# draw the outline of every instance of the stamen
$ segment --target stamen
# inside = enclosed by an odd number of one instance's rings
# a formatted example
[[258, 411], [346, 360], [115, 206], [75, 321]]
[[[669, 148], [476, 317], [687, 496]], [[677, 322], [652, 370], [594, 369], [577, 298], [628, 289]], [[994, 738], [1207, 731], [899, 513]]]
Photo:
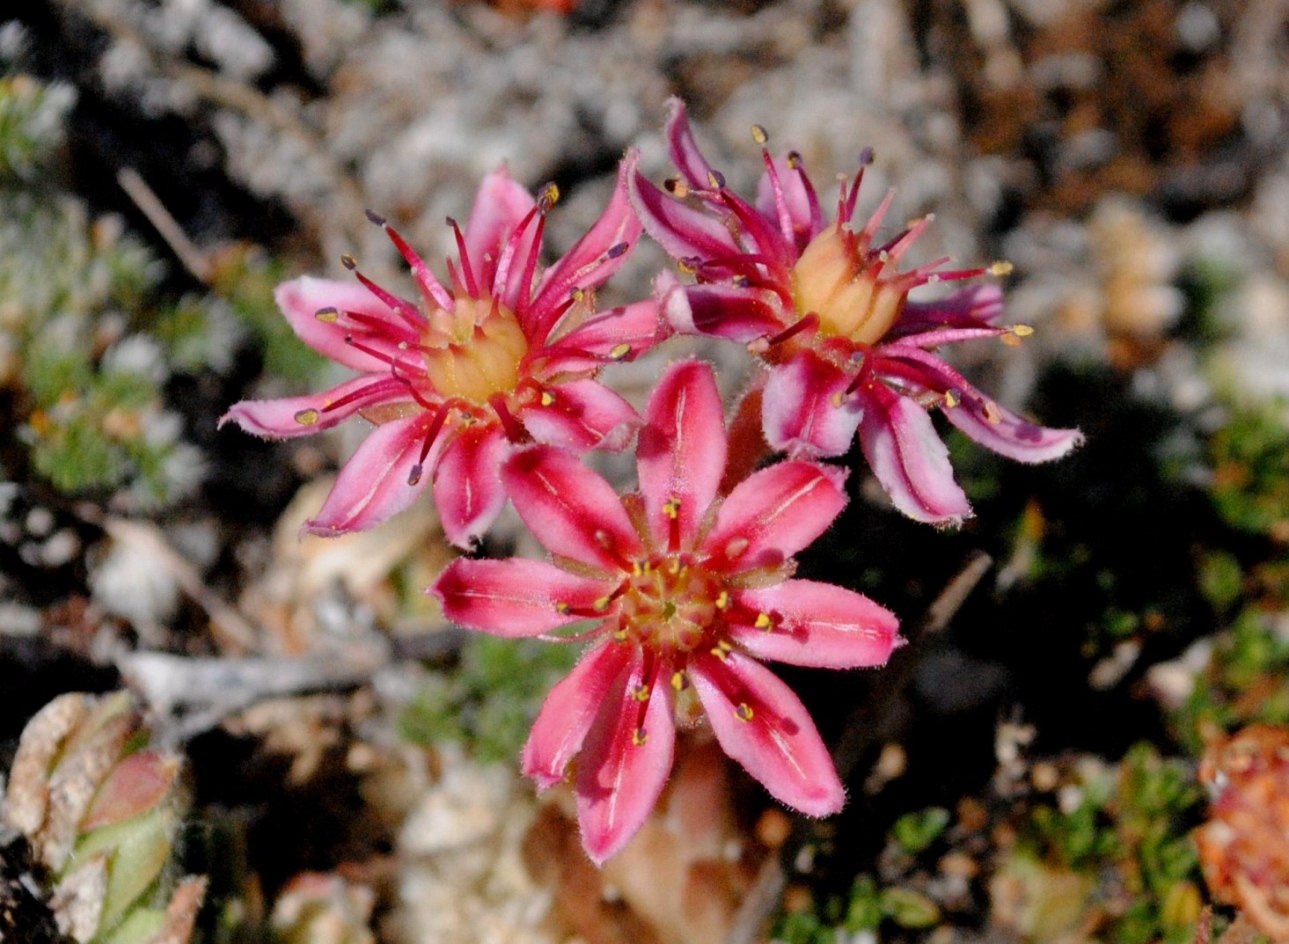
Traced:
[[464, 281], [465, 288], [469, 295], [475, 298], [479, 297], [479, 290], [469, 258], [464, 236], [456, 220], [449, 216], [446, 223], [452, 228], [457, 246], [460, 263], [461, 274]]
[[609, 352], [610, 358], [614, 360], [621, 360], [625, 358], [631, 353], [632, 349], [631, 345], [626, 342], [622, 342], [612, 348]]
[[327, 324], [332, 324], [337, 322], [339, 318], [339, 312], [337, 308], [333, 307], [326, 307], [318, 310], [315, 314], [315, 318], [320, 322]]
[[983, 405], [983, 411], [988, 422], [995, 425], [1002, 423], [1002, 415], [997, 404], [992, 401], [985, 401]]
[[1006, 276], [1011, 274], [1014, 268], [1013, 263], [1003, 260], [995, 262], [988, 267], [989, 274], [1000, 277]]
[[774, 620], [770, 615], [764, 612], [759, 612], [754, 621], [754, 627], [760, 629], [767, 631], [773, 630], [774, 626]]
[[943, 399], [943, 404], [945, 408], [952, 408], [956, 407], [960, 404], [961, 400], [960, 392], [956, 389], [950, 388], [944, 392]]
[[542, 390], [540, 396], [540, 404], [544, 407], [549, 407], [553, 405], [555, 401], [555, 397], [553, 393], [548, 390]]
[[488, 401], [497, 416], [508, 439], [513, 443], [519, 444], [531, 441], [532, 437], [520, 421], [513, 414], [509, 408], [506, 395], [500, 392], [495, 392], [489, 396]]
[[754, 354], [763, 354], [771, 348], [784, 343], [803, 331], [814, 331], [818, 328], [820, 321], [819, 315], [814, 312], [809, 312], [792, 325], [772, 337], [759, 339], [750, 343], [747, 349]]
[[641, 702], [645, 702], [649, 700], [652, 691], [648, 685], [641, 684], [634, 689], [631, 693], [631, 697], [635, 700]]
[[439, 405], [435, 416], [427, 430], [418, 459], [409, 472], [408, 481], [408, 486], [415, 486], [421, 479], [423, 472], [423, 467], [431, 448], [441, 431], [453, 406], [457, 405], [457, 401], [454, 399], [445, 401]]
[[352, 255], [345, 254], [341, 256], [342, 265], [354, 274], [358, 281], [389, 308], [399, 314], [415, 331], [420, 332], [425, 326], [425, 322], [419, 311], [409, 302], [387, 291], [363, 274], [357, 267], [357, 263]]
[[721, 172], [714, 170], [709, 170], [708, 175], [708, 184], [714, 190], [721, 190], [725, 188], [726, 184], [726, 180]]
[[560, 192], [558, 186], [553, 182], [549, 182], [543, 189], [538, 199], [537, 203], [540, 210], [543, 214], [547, 212], [556, 204], [560, 197]]
[[730, 597], [728, 591], [722, 590], [718, 595], [714, 602], [715, 607], [719, 610], [724, 610], [729, 608], [730, 604]]
[[690, 190], [688, 183], [682, 179], [677, 177], [667, 178], [664, 182], [664, 188], [670, 193], [678, 198], [684, 198], [689, 194]]
[[675, 691], [680, 692], [686, 687], [687, 681], [685, 674], [681, 671], [677, 671], [672, 675], [671, 682], [671, 686]]
[[648, 737], [648, 735], [644, 728], [636, 728], [632, 736], [634, 745], [638, 747], [646, 744]]
[[606, 252], [607, 259], [616, 259], [622, 256], [629, 250], [630, 246], [628, 242], [621, 242], [611, 246]]
[[787, 163], [790, 169], [796, 170], [802, 165], [802, 157], [800, 153], [794, 150], [789, 152], [787, 156]]
[[316, 424], [320, 417], [319, 411], [315, 409], [310, 408], [303, 409], [295, 413], [293, 418], [299, 425], [310, 426]]
[[754, 142], [762, 147], [768, 143], [768, 135], [765, 128], [759, 124], [753, 124], [751, 128], [751, 134]]
[[745, 723], [750, 722], [754, 716], [754, 711], [748, 704], [741, 702], [735, 710], [735, 716], [741, 721]]

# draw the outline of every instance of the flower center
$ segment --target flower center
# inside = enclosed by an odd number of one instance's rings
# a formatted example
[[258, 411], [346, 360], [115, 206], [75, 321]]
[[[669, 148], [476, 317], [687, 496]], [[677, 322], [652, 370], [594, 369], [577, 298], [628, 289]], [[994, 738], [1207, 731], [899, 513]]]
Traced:
[[713, 624], [719, 620], [721, 611], [728, 605], [729, 595], [719, 577], [684, 554], [666, 554], [636, 564], [619, 597], [620, 631], [639, 644], [669, 651], [689, 652], [704, 645], [711, 645]]
[[520, 375], [520, 363], [528, 350], [528, 342], [514, 313], [490, 299], [467, 296], [457, 298], [455, 308], [451, 313], [440, 309], [430, 313], [430, 328], [423, 338], [426, 373], [435, 390], [445, 398], [458, 398], [484, 406], [494, 394], [508, 394], [514, 391]]
[[878, 256], [870, 259], [860, 249], [857, 235], [839, 226], [830, 226], [814, 238], [803, 252], [792, 270], [792, 292], [797, 312], [803, 316], [813, 313], [819, 317], [819, 334], [845, 338], [856, 343], [874, 344], [884, 336], [901, 312], [910, 286], [901, 279], [881, 279], [880, 274], [885, 260]]

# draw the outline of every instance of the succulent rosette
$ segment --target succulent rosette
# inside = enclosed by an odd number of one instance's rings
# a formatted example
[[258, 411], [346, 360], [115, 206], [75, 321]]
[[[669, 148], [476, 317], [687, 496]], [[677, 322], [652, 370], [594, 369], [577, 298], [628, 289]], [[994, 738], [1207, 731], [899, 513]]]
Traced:
[[896, 617], [862, 595], [833, 585], [794, 578], [794, 555], [825, 531], [845, 504], [844, 470], [803, 460], [785, 460], [755, 472], [721, 496], [728, 444], [720, 396], [710, 366], [689, 360], [669, 367], [650, 398], [637, 449], [639, 492], [620, 497], [609, 483], [566, 451], [539, 445], [515, 453], [502, 475], [516, 510], [555, 561], [457, 559], [432, 587], [447, 616], [465, 627], [507, 637], [543, 636], [580, 621], [592, 621], [591, 646], [570, 675], [551, 691], [523, 752], [523, 769], [544, 789], [564, 781], [574, 757], [578, 814], [585, 848], [598, 863], [613, 855], [635, 834], [654, 805], [672, 767], [676, 722], [705, 714], [722, 748], [782, 802], [814, 817], [835, 813], [845, 795], [826, 748], [801, 702], [759, 659], [834, 669], [883, 665], [898, 641]]
[[442, 284], [395, 230], [374, 214], [410, 266], [420, 294], [419, 303], [391, 294], [359, 272], [352, 258], [343, 261], [357, 275], [357, 284], [305, 277], [280, 285], [277, 303], [299, 337], [322, 354], [359, 374], [329, 390], [306, 396], [236, 403], [221, 420], [268, 438], [288, 438], [319, 432], [358, 415], [377, 426], [343, 467], [334, 487], [307, 531], [327, 535], [371, 528], [409, 506], [430, 484], [446, 533], [452, 543], [466, 547], [489, 527], [507, 499], [498, 470], [516, 447], [538, 441], [579, 452], [598, 447], [621, 450], [629, 441], [640, 419], [630, 404], [595, 378], [608, 362], [633, 358], [663, 338], [656, 303], [647, 301], [597, 313], [594, 293], [623, 263], [642, 232], [620, 180], [603, 215], [560, 261], [544, 270], [539, 263], [546, 214], [558, 195], [552, 184], [537, 199], [511, 179], [503, 166], [483, 180], [464, 232], [452, 221], [459, 249], [458, 263], [448, 262], [449, 285]]
[[853, 182], [842, 181], [836, 216], [829, 222], [799, 154], [775, 158], [763, 150], [765, 170], [753, 205], [733, 193], [696, 147], [683, 103], [673, 98], [667, 132], [670, 154], [681, 175], [667, 182], [667, 193], [642, 176], [635, 154], [628, 157], [625, 170], [633, 203], [645, 229], [696, 281], [686, 286], [668, 272], [658, 280], [664, 315], [677, 330], [745, 342], [770, 367], [762, 395], [764, 436], [772, 448], [794, 455], [831, 457], [845, 454], [856, 434], [873, 472], [897, 508], [917, 520], [952, 526], [970, 514], [969, 501], [954, 480], [947, 452], [927, 412], [936, 407], [971, 439], [1001, 455], [1032, 464], [1064, 456], [1083, 439], [1077, 430], [1044, 428], [996, 404], [935, 352], [945, 345], [984, 337], [1014, 342], [1032, 331], [1027, 325], [1001, 325], [1001, 289], [992, 284], [970, 286], [936, 301], [909, 301], [909, 291], [926, 284], [1003, 274], [1011, 267], [1000, 263], [987, 268], [946, 271], [943, 259], [900, 272], [898, 263], [931, 220], [925, 217], [883, 243], [876, 234], [892, 199], [889, 195], [860, 231], [851, 227], [867, 155]]

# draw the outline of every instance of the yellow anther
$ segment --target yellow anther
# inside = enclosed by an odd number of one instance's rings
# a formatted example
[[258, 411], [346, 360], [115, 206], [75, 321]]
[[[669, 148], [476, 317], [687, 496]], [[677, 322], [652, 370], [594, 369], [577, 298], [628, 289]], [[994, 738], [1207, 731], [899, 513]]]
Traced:
[[298, 411], [294, 415], [294, 419], [299, 425], [310, 426], [316, 424], [320, 417], [319, 411], [315, 409], [309, 408]]
[[710, 650], [711, 655], [723, 661], [727, 659], [727, 650], [718, 645]]
[[959, 405], [961, 401], [958, 391], [950, 389], [944, 392], [943, 404], [947, 408], [953, 408]]
[[730, 597], [727, 591], [722, 590], [718, 595], [714, 602], [717, 609], [723, 610], [728, 608], [730, 604]]
[[992, 263], [988, 270], [992, 275], [1000, 277], [1010, 275], [1014, 268], [1013, 263], [1003, 260]]
[[837, 391], [829, 396], [830, 405], [834, 408], [840, 408], [844, 405], [845, 399], [845, 394], [841, 391]]
[[665, 179], [664, 184], [665, 189], [670, 193], [679, 198], [683, 198], [688, 195], [690, 189], [688, 183], [682, 179], [677, 177]]
[[646, 685], [639, 685], [632, 692], [632, 696], [636, 701], [645, 702], [649, 700], [651, 692], [650, 687]]
[[625, 642], [628, 638], [628, 632], [624, 629], [619, 629], [614, 631], [613, 636], [614, 640], [620, 642]]
[[340, 260], [343, 266], [348, 270], [352, 271], [357, 268], [357, 260], [350, 254], [346, 253], [341, 255]]
[[768, 135], [764, 127], [758, 124], [753, 124], [751, 128], [751, 132], [754, 142], [759, 145], [765, 145], [768, 141]]
[[983, 408], [986, 419], [992, 424], [1000, 424], [1002, 421], [1002, 415], [998, 406], [993, 401], [986, 401]]
[[686, 684], [685, 674], [681, 671], [676, 671], [671, 678], [671, 686], [676, 692], [682, 691]]
[[1025, 324], [1016, 324], [1011, 327], [1011, 332], [1018, 337], [1028, 337], [1034, 335], [1034, 329], [1032, 326]]
[[676, 265], [678, 270], [683, 274], [693, 275], [697, 269], [693, 266], [682, 260], [677, 260]]
[[570, 612], [571, 608], [570, 604], [564, 601], [555, 601], [555, 608], [558, 614], [566, 614]]
[[642, 728], [636, 728], [632, 736], [634, 746], [643, 746], [647, 742], [648, 736], [647, 732]]
[[604, 596], [595, 600], [592, 605], [594, 610], [599, 611], [607, 610], [612, 602], [610, 596]]
[[786, 160], [789, 168], [795, 170], [801, 166], [802, 158], [799, 152], [794, 150], [788, 153]]
[[723, 189], [726, 183], [725, 179], [719, 171], [709, 170], [707, 177], [708, 185], [713, 189]]
[[759, 612], [754, 622], [754, 627], [764, 630], [771, 630], [775, 626], [772, 618], [768, 613]]
[[670, 559], [667, 568], [668, 572], [673, 575], [679, 575], [682, 571], [682, 566], [679, 558], [673, 558]]
[[890, 258], [888, 250], [883, 249], [878, 252], [877, 256], [879, 261], [884, 264], [888, 263]]
[[551, 406], [554, 403], [555, 399], [554, 395], [548, 391], [542, 391], [540, 398], [540, 402], [542, 406], [547, 407]]
[[318, 310], [315, 314], [315, 318], [320, 322], [329, 324], [337, 321], [339, 317], [339, 310], [333, 307], [325, 307]]
[[632, 349], [629, 343], [624, 342], [615, 346], [610, 350], [609, 354], [612, 359], [617, 360], [624, 358], [630, 353]]
[[735, 715], [740, 721], [749, 722], [753, 719], [754, 715], [753, 709], [745, 703], [740, 703], [735, 710]]
[[664, 514], [673, 520], [678, 519], [681, 506], [681, 499], [673, 495], [662, 507]]
[[542, 193], [539, 198], [539, 203], [543, 211], [550, 209], [558, 200], [560, 196], [560, 192], [558, 186], [552, 182], [547, 184], [543, 189]]

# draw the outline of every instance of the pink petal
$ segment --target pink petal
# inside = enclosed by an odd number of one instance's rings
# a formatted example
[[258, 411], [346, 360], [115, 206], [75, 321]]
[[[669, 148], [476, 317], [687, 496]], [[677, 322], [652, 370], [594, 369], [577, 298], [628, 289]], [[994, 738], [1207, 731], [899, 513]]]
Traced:
[[[670, 333], [667, 326], [660, 318], [657, 302], [651, 299], [608, 310], [592, 317], [563, 336], [547, 350], [558, 356], [565, 350], [571, 358], [585, 357], [586, 353], [597, 355], [596, 359], [585, 361], [586, 367], [547, 367], [547, 373], [571, 369], [599, 369], [603, 364], [603, 358], [611, 356], [621, 359], [631, 359], [647, 351], [660, 342]], [[625, 354], [620, 353], [623, 343], [631, 349]]]
[[861, 390], [864, 410], [860, 428], [861, 445], [870, 467], [897, 509], [916, 520], [947, 526], [958, 526], [971, 512], [966, 496], [954, 481], [948, 453], [925, 410], [909, 398], [898, 395], [879, 381]]
[[810, 816], [823, 817], [840, 811], [846, 797], [830, 756], [803, 704], [772, 672], [735, 650], [721, 659], [705, 653], [691, 661], [689, 675], [723, 751], [738, 762], [778, 800]]
[[606, 281], [624, 264], [640, 237], [643, 228], [630, 206], [624, 172], [620, 170], [617, 183], [608, 206], [592, 228], [554, 265], [544, 275], [532, 308], [539, 323], [548, 331], [558, 319], [556, 313], [574, 289], [593, 289]]
[[446, 617], [461, 626], [509, 638], [539, 635], [584, 618], [583, 614], [597, 600], [613, 589], [610, 585], [571, 574], [547, 562], [515, 558], [501, 560], [457, 558], [447, 567], [429, 590], [441, 603]]
[[536, 446], [517, 453], [504, 467], [502, 477], [515, 508], [538, 540], [554, 554], [614, 573], [630, 567], [630, 561], [642, 556], [644, 548], [617, 494], [608, 482], [569, 453], [549, 446]]
[[923, 374], [921, 381], [929, 389], [941, 394], [952, 390], [955, 407], [943, 402], [942, 409], [949, 420], [969, 437], [992, 451], [1017, 461], [1034, 464], [1061, 458], [1083, 442], [1083, 436], [1078, 429], [1050, 428], [1031, 422], [991, 400], [935, 354], [918, 349], [907, 349], [901, 344], [884, 346], [883, 354], [910, 363]]
[[[219, 420], [219, 426], [232, 421], [248, 433], [274, 439], [291, 438], [311, 434], [334, 427], [360, 410], [373, 404], [404, 400], [409, 404], [406, 386], [385, 375], [364, 374], [323, 392], [296, 397], [257, 401], [242, 401], [233, 405]], [[342, 406], [328, 410], [329, 405], [356, 394], [355, 398]]]
[[[674, 728], [671, 685], [668, 680], [658, 684], [659, 666], [648, 675], [644, 658], [634, 663], [624, 689], [618, 697], [613, 693], [606, 697], [584, 743], [577, 779], [577, 806], [583, 844], [590, 858], [599, 864], [619, 852], [642, 826], [655, 805], [672, 769], [674, 743]], [[648, 686], [647, 702], [640, 701], [641, 686]]]
[[1084, 441], [1084, 436], [1078, 429], [1043, 427], [979, 395], [975, 388], [969, 388], [963, 395], [960, 404], [954, 408], [945, 407], [943, 411], [949, 420], [969, 437], [992, 451], [1017, 461], [1032, 464], [1046, 462], [1063, 457]]
[[808, 349], [772, 369], [766, 384], [762, 411], [766, 441], [776, 450], [798, 455], [840, 456], [848, 451], [861, 418], [861, 411], [854, 398], [844, 395], [851, 378], [833, 364]]
[[990, 327], [1003, 313], [1003, 294], [1000, 286], [992, 282], [969, 286], [941, 299], [925, 302], [908, 301], [890, 331], [890, 336], [904, 336], [944, 327]]
[[524, 773], [536, 781], [542, 791], [563, 781], [568, 764], [578, 753], [605, 701], [619, 701], [624, 690], [628, 670], [639, 662], [639, 649], [633, 645], [609, 641], [590, 649], [566, 677], [550, 690], [523, 749], [522, 766]]
[[697, 529], [715, 498], [726, 466], [727, 444], [722, 399], [710, 364], [686, 360], [672, 365], [659, 381], [650, 398], [637, 448], [638, 477], [651, 531], [658, 538], [669, 534], [674, 523], [677, 541], [673, 549], [690, 548]]
[[[511, 179], [507, 168], [503, 165], [485, 177], [478, 190], [464, 236], [470, 265], [480, 290], [485, 291], [492, 289], [499, 259], [505, 245], [512, 235], [516, 226], [535, 205], [535, 200], [526, 189]], [[527, 252], [519, 252], [519, 258], [526, 258]], [[527, 238], [530, 246], [532, 227]]]
[[798, 160], [795, 169], [785, 157], [774, 158], [775, 175], [764, 173], [758, 185], [756, 207], [765, 219], [776, 220], [780, 219], [779, 204], [780, 199], [787, 216], [788, 231], [783, 233], [784, 239], [800, 253], [824, 227], [825, 221], [817, 196]]
[[755, 472], [732, 490], [720, 508], [713, 529], [703, 542], [703, 547], [717, 565], [722, 562], [735, 572], [782, 563], [807, 546], [826, 530], [848, 501], [843, 488], [846, 470], [790, 459]]
[[[370, 372], [389, 372], [389, 363], [357, 349], [344, 340], [352, 332], [352, 325], [347, 325], [343, 313], [349, 311], [378, 319], [392, 325], [392, 338], [384, 338], [369, 334], [362, 337], [363, 343], [395, 358], [399, 356], [397, 336], [409, 333], [402, 319], [363, 285], [304, 276], [281, 284], [275, 290], [276, 301], [298, 337], [323, 356], [352, 369]], [[332, 307], [342, 314], [335, 322], [323, 322], [317, 316], [317, 311]]]
[[724, 282], [684, 286], [670, 272], [663, 272], [654, 282], [665, 319], [678, 333], [710, 335], [742, 343], [777, 333], [785, 327], [785, 319], [776, 294], [768, 290], [738, 287]]
[[743, 254], [743, 250], [736, 242], [722, 221], [710, 213], [691, 206], [680, 200], [665, 193], [650, 182], [638, 171], [635, 156], [628, 156], [626, 169], [632, 204], [645, 230], [675, 259], [697, 258], [702, 260]]
[[306, 523], [305, 530], [310, 533], [325, 536], [369, 529], [383, 522], [411, 505], [427, 486], [442, 436], [436, 442], [423, 466], [427, 471], [413, 484], [409, 484], [409, 477], [419, 460], [424, 440], [432, 425], [432, 416], [423, 414], [384, 423], [367, 437], [341, 469], [338, 478], [317, 517]]
[[687, 108], [681, 99], [674, 97], [668, 100], [669, 116], [666, 126], [666, 133], [671, 159], [691, 186], [702, 189], [709, 188], [712, 169], [698, 148], [692, 134], [688, 119]]
[[505, 504], [506, 495], [499, 472], [512, 448], [499, 423], [478, 422], [465, 427], [447, 443], [434, 470], [434, 496], [445, 534], [452, 544], [467, 549], [489, 528]]
[[752, 612], [770, 617], [773, 624], [766, 629], [751, 625], [731, 625], [730, 636], [755, 657], [798, 665], [839, 669], [883, 665], [898, 641], [898, 620], [893, 613], [858, 593], [829, 584], [806, 580], [789, 580], [774, 586], [740, 592], [738, 602]]
[[537, 442], [561, 447], [579, 453], [598, 447], [616, 451], [625, 448], [641, 421], [635, 409], [617, 393], [595, 380], [583, 379], [560, 384], [548, 391], [550, 405], [535, 400], [518, 412], [518, 418]]

